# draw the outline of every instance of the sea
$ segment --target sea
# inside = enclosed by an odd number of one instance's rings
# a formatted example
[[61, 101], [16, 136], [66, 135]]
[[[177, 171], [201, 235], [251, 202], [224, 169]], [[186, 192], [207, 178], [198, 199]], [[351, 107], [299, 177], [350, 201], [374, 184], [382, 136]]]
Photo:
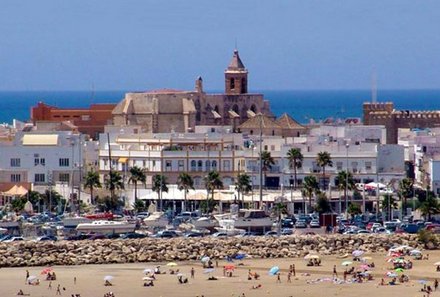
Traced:
[[[371, 90], [261, 90], [253, 93], [263, 93], [266, 99], [270, 101], [271, 108], [276, 117], [286, 112], [300, 123], [308, 123], [312, 120], [316, 122], [330, 118], [346, 118], [353, 117], [362, 118], [362, 104], [371, 100]], [[119, 91], [4, 91], [0, 91], [0, 123], [12, 123], [13, 119], [24, 121], [29, 120], [31, 107], [42, 101], [47, 104], [59, 107], [68, 107], [85, 108], [94, 103], [116, 103], [123, 99], [126, 90]], [[397, 110], [440, 110], [440, 90], [425, 90], [378, 90], [377, 97], [378, 102], [393, 101]], [[215, 89], [212, 93], [218, 93]]]

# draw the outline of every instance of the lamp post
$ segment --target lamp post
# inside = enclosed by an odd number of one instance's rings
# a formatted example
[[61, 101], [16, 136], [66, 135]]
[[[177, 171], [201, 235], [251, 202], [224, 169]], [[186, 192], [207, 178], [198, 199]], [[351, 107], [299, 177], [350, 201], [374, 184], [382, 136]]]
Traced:
[[350, 146], [348, 142], [345, 144], [346, 150], [346, 168], [345, 185], [345, 216], [347, 219], [348, 215], [348, 175], [349, 171], [348, 160], [348, 152], [349, 146]]

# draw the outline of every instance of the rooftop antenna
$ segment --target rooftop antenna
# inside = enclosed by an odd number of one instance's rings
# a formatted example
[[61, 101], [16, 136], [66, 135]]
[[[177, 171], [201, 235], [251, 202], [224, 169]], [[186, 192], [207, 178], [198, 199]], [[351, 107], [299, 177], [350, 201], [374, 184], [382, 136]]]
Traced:
[[371, 81], [371, 97], [372, 103], [377, 103], [377, 79], [376, 70], [374, 66], [373, 67]]

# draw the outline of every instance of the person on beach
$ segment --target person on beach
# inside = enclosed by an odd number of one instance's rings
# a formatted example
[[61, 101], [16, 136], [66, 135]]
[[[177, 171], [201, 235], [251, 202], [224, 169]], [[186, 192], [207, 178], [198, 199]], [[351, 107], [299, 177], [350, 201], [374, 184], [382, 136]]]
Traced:
[[290, 271], [287, 275], [287, 282], [291, 283], [291, 278], [292, 274]]
[[292, 273], [295, 278], [296, 275], [296, 271], [295, 264], [292, 264]]
[[61, 293], [60, 284], [58, 284], [57, 288], [56, 295], [61, 295]]
[[191, 273], [190, 274], [192, 279], [194, 279], [195, 274], [195, 270], [193, 266], [191, 269]]
[[26, 276], [25, 281], [27, 282], [28, 279], [30, 275], [28, 270], [26, 270]]
[[279, 271], [277, 274], [277, 283], [281, 283], [281, 279]]
[[434, 284], [434, 289], [436, 292], [439, 285], [439, 283], [437, 279], [435, 279]]
[[334, 265], [333, 268], [333, 278], [337, 277], [335, 278], [339, 277], [338, 276], [336, 268], [336, 265]]
[[77, 279], [75, 275], [74, 280], [74, 285], [76, 285], [76, 284]]
[[52, 283], [53, 282], [49, 281], [48, 288], [49, 289], [51, 290], [52, 288]]

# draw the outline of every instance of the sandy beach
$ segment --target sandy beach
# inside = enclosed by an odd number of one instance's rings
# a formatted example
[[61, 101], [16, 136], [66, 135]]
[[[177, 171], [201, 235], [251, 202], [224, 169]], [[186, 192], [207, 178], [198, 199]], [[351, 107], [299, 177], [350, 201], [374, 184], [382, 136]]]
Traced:
[[[322, 296], [325, 289], [325, 296], [373, 296], [377, 297], [386, 296], [422, 296], [420, 280], [426, 280], [431, 286], [433, 281], [440, 273], [435, 271], [434, 263], [440, 260], [440, 251], [429, 252], [429, 260], [414, 260], [414, 269], [406, 270], [405, 274], [409, 275], [410, 282], [393, 286], [378, 286], [382, 277], [387, 283], [391, 279], [386, 277], [386, 273], [392, 265], [386, 262], [386, 254], [369, 254], [376, 266], [372, 271], [375, 280], [362, 283], [347, 283], [337, 284], [332, 281], [332, 271], [335, 264], [340, 280], [346, 267], [342, 266], [342, 262], [352, 258], [340, 259], [335, 256], [328, 256], [322, 257], [322, 265], [318, 267], [307, 267], [304, 259], [247, 259], [234, 261], [235, 269], [232, 277], [223, 277], [223, 265], [230, 264], [223, 260], [218, 262], [219, 266], [210, 274], [205, 274], [201, 262], [190, 262], [180, 263], [173, 269], [178, 269], [189, 278], [189, 284], [179, 284], [176, 275], [170, 275], [167, 263], [145, 263], [71, 266], [56, 266], [52, 267], [57, 276], [57, 280], [52, 282], [52, 289], [48, 289], [49, 281], [44, 280], [45, 276], [40, 274], [45, 267], [36, 267], [4, 268], [0, 269], [0, 296], [15, 296], [20, 288], [31, 296], [39, 297], [48, 296], [56, 296], [56, 287], [60, 284], [62, 296], [71, 296], [78, 293], [83, 297], [99, 297], [112, 290], [116, 297], [143, 296], [243, 296], [274, 296]], [[144, 268], [153, 268], [158, 265], [168, 274], [158, 275], [153, 287], [143, 287]], [[32, 275], [37, 276], [41, 281], [40, 286], [26, 285], [26, 269]], [[273, 266], [279, 266], [281, 283], [277, 283], [277, 277], [268, 275], [268, 271]], [[286, 282], [290, 264], [295, 264], [296, 270], [296, 277], [292, 277], [292, 282]], [[249, 268], [262, 276], [259, 280], [247, 280]], [[107, 274], [113, 276], [113, 286], [109, 287], [104, 286], [104, 278]], [[190, 278], [190, 272], [193, 266], [195, 270], [195, 278]], [[347, 268], [360, 266], [359, 262], [354, 262]], [[211, 281], [206, 280], [211, 275], [219, 279]], [[262, 285], [260, 289], [252, 289], [252, 286]], [[434, 292], [431, 296], [440, 296], [440, 292]], [[76, 284], [73, 283], [76, 276]]]

